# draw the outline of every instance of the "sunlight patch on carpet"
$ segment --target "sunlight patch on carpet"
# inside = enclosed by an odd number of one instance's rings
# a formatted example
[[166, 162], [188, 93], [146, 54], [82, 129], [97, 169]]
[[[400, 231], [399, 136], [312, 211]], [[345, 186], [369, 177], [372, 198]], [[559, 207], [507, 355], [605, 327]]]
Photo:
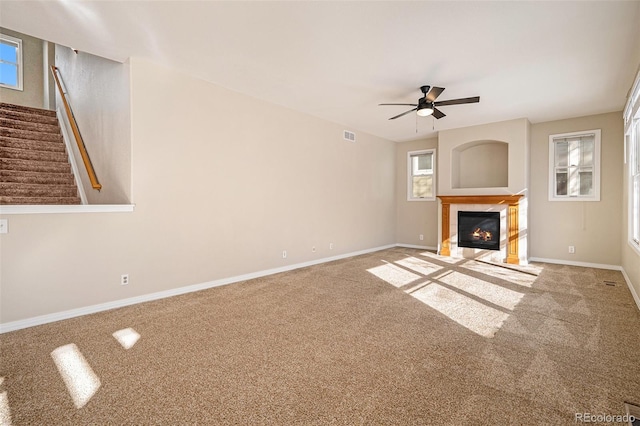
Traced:
[[473, 271], [493, 276], [520, 286], [531, 288], [538, 277], [534, 273], [528, 272], [521, 272], [511, 269], [473, 261], [469, 261], [460, 267]]
[[397, 287], [401, 287], [421, 278], [420, 276], [398, 266], [388, 263], [372, 268], [366, 270], [381, 279]]
[[112, 334], [115, 339], [120, 343], [123, 348], [128, 350], [135, 345], [141, 336], [134, 329], [130, 328], [119, 330]]
[[93, 396], [97, 391], [101, 385], [100, 381], [78, 348], [75, 344], [69, 344], [57, 348], [50, 353], [75, 405], [79, 409], [83, 407]]
[[429, 275], [443, 268], [439, 266], [427, 261], [413, 257], [407, 257], [407, 258], [394, 262], [399, 265], [423, 275]]
[[442, 282], [465, 292], [483, 299], [495, 305], [511, 310], [513, 310], [522, 298], [524, 294], [503, 287], [480, 279], [456, 272], [441, 278]]
[[412, 296], [473, 332], [479, 335], [490, 338], [499, 330], [509, 315], [496, 309], [481, 303], [461, 294], [440, 285], [432, 283], [412, 293]]
[[[5, 390], [0, 393], [0, 425], [5, 426], [9, 426], [12, 424], [9, 405], [7, 393]], [[3, 383], [5, 378], [0, 376], [0, 387]]]

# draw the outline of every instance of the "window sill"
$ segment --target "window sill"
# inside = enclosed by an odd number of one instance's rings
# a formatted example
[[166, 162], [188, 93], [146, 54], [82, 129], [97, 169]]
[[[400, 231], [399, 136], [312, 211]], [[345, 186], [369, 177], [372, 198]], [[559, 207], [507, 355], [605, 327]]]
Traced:
[[547, 201], [554, 202], [597, 202], [601, 201], [599, 197], [597, 198], [591, 197], [587, 198], [575, 197], [558, 198], [554, 197], [550, 197]]
[[0, 215], [19, 214], [45, 214], [68, 213], [98, 213], [121, 212], [133, 212], [135, 208], [135, 204], [120, 204], [116, 205], [0, 205]]

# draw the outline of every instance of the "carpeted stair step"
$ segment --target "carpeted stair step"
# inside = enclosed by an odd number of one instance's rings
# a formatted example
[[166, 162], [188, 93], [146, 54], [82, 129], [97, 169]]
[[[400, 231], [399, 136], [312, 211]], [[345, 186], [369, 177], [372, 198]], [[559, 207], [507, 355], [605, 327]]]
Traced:
[[53, 116], [38, 114], [34, 114], [34, 113], [15, 110], [6, 110], [0, 108], [0, 117], [2, 118], [14, 120], [18, 121], [33, 122], [37, 123], [53, 125], [57, 126], [58, 122], [57, 117]]
[[43, 133], [47, 133], [60, 134], [60, 128], [56, 123], [55, 125], [43, 123], [27, 121], [16, 120], [7, 118], [0, 116], [0, 126], [6, 128], [39, 132]]
[[72, 205], [81, 204], [81, 201], [79, 197], [27, 197], [5, 196], [0, 196], [0, 204], [5, 205]]
[[56, 112], [52, 110], [48, 110], [39, 108], [29, 107], [12, 104], [0, 102], [0, 111], [9, 111], [26, 113], [54, 117], [56, 116]]
[[64, 185], [54, 184], [50, 185], [44, 184], [30, 184], [14, 183], [0, 182], [0, 192], [3, 196], [24, 197], [77, 197], [78, 195], [76, 185]]
[[0, 103], [0, 204], [36, 205], [41, 204], [81, 204], [75, 178], [72, 173], [65, 145], [55, 112], [40, 109]]
[[0, 169], [4, 170], [29, 171], [51, 173], [71, 173], [71, 167], [69, 163], [25, 160], [17, 159], [10, 159], [0, 158]]
[[0, 147], [20, 149], [30, 149], [38, 151], [46, 151], [67, 153], [66, 152], [64, 143], [57, 142], [37, 141], [28, 139], [12, 138], [4, 136], [0, 136]]
[[35, 172], [11, 170], [0, 170], [0, 182], [7, 182], [29, 184], [48, 184], [75, 185], [75, 180], [72, 174], [68, 173], [55, 173]]
[[42, 133], [37, 131], [33, 131], [21, 129], [9, 128], [4, 127], [0, 127], [0, 136], [22, 139], [40, 141], [59, 142], [63, 142], [62, 134], [58, 133]]
[[16, 159], [29, 160], [53, 162], [68, 162], [68, 158], [65, 152], [40, 151], [16, 148], [12, 148], [0, 147], [0, 157], [8, 159]]

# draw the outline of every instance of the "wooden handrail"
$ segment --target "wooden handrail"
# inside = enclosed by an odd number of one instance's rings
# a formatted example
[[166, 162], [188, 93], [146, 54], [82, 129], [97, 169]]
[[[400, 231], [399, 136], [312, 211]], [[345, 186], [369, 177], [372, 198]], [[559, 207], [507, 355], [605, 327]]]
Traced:
[[51, 70], [63, 102], [78, 148], [86, 169], [93, 189], [99, 190], [103, 187], [98, 181], [96, 174], [87, 151], [76, 121], [70, 106], [66, 98], [66, 93], [58, 76], [58, 69], [55, 65], [51, 65]]

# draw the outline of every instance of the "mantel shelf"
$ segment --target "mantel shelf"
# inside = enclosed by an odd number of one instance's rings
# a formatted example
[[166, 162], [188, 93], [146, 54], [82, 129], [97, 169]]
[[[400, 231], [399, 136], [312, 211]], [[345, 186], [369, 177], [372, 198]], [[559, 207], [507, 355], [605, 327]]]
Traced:
[[450, 195], [452, 196], [437, 196], [443, 204], [517, 204], [524, 195], [520, 194], [514, 195], [480, 195], [458, 196]]

